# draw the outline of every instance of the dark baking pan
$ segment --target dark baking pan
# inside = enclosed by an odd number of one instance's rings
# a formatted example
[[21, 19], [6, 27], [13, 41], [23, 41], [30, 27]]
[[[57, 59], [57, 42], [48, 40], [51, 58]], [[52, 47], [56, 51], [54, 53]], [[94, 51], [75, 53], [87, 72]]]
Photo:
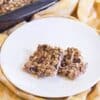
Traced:
[[36, 1], [33, 3], [18, 9], [6, 14], [0, 16], [0, 32], [2, 32], [6, 30], [19, 23], [20, 22], [21, 22], [28, 18], [34, 14], [49, 7], [50, 6], [56, 3], [58, 0], [40, 0]]

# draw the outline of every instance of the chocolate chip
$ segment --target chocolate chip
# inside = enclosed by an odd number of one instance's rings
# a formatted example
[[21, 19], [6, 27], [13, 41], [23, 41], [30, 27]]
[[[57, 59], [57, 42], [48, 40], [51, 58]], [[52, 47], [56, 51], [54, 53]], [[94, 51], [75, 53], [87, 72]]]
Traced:
[[54, 54], [53, 53], [52, 58], [55, 58], [56, 55]]
[[38, 50], [44, 50], [45, 51], [47, 47], [47, 45], [39, 45], [38, 48]]
[[38, 64], [43, 63], [43, 62], [45, 59], [46, 58], [42, 56], [40, 59], [39, 58], [37, 62]]
[[42, 48], [44, 50], [46, 50], [47, 46], [48, 45], [43, 45]]
[[61, 66], [62, 67], [64, 67], [68, 64], [66, 62], [62, 61]]
[[53, 66], [56, 68], [57, 69], [58, 64], [57, 66], [57, 64]]
[[76, 58], [78, 59], [73, 59], [73, 63], [80, 63], [81, 62], [80, 58]]
[[37, 67], [30, 67], [30, 71], [34, 71], [37, 72], [37, 70], [38, 72]]

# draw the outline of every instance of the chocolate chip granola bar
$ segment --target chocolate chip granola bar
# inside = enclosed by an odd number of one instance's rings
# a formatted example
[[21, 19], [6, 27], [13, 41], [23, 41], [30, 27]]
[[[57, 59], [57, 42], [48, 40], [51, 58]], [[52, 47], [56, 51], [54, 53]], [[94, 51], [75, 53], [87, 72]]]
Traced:
[[62, 53], [61, 49], [54, 47], [56, 48], [51, 47], [47, 45], [39, 45], [37, 49], [33, 55], [31, 57], [30, 55], [29, 61], [25, 64], [24, 69], [25, 71], [30, 73], [39, 77], [51, 76], [56, 74], [57, 72], [57, 70], [59, 66], [62, 54]]
[[61, 62], [61, 66], [60, 66], [58, 71], [58, 75], [68, 77], [70, 79], [76, 79], [80, 74], [85, 72], [86, 68], [86, 65], [83, 60], [82, 56], [80, 52], [77, 48], [68, 48], [68, 49], [64, 51], [64, 53], [63, 58]]
[[25, 64], [24, 69], [27, 72], [37, 76], [40, 77], [50, 76], [55, 75], [63, 76], [73, 80], [74, 79], [75, 79], [81, 74], [85, 72], [86, 68], [86, 64], [83, 60], [82, 56], [80, 52], [77, 48], [67, 48], [67, 49], [63, 51], [59, 48], [56, 47], [54, 48], [50, 46], [46, 45], [39, 45], [35, 53], [31, 56], [30, 55], [29, 61]]

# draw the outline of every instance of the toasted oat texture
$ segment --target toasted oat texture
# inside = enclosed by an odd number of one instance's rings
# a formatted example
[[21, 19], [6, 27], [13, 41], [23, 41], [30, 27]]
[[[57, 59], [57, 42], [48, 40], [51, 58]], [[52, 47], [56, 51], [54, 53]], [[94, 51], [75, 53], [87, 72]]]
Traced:
[[30, 73], [39, 77], [51, 76], [56, 74], [58, 72], [56, 72], [60, 63], [59, 62], [61, 58], [62, 52], [60, 49], [55, 47], [56, 48], [49, 47], [51, 46], [43, 45], [39, 45], [35, 53], [31, 56], [30, 55], [29, 61], [25, 64], [24, 69], [25, 71]]
[[34, 1], [36, 0], [0, 0], [0, 14], [4, 14], [17, 9], [24, 6], [29, 4], [33, 2]]
[[69, 49], [65, 50], [64, 55], [62, 60], [61, 65], [59, 68], [58, 73], [58, 75], [64, 76], [70, 79], [72, 79], [72, 80], [77, 78], [80, 74], [85, 72], [86, 68], [86, 64], [84, 62], [79, 50], [76, 48], [67, 48]]

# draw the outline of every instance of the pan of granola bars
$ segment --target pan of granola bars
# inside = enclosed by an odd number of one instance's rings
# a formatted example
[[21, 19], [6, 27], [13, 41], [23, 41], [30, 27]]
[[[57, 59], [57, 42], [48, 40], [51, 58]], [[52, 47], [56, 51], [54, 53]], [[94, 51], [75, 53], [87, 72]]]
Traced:
[[33, 95], [53, 98], [64, 97], [74, 95], [86, 90], [93, 86], [96, 82], [100, 80], [100, 58], [99, 54], [100, 50], [100, 38], [99, 38], [94, 30], [88, 26], [80, 22], [65, 18], [57, 17], [51, 17], [49, 18], [45, 18], [37, 20], [35, 20], [29, 23], [24, 25], [12, 33], [7, 39], [4, 43], [1, 49], [0, 61], [3, 72], [10, 82], [18, 88], [24, 91]]
[[20, 22], [24, 21], [24, 20], [28, 21], [30, 20], [32, 15], [40, 11], [45, 9], [54, 4], [58, 1], [56, 0], [0, 0], [0, 32], [2, 32], [12, 27]]

